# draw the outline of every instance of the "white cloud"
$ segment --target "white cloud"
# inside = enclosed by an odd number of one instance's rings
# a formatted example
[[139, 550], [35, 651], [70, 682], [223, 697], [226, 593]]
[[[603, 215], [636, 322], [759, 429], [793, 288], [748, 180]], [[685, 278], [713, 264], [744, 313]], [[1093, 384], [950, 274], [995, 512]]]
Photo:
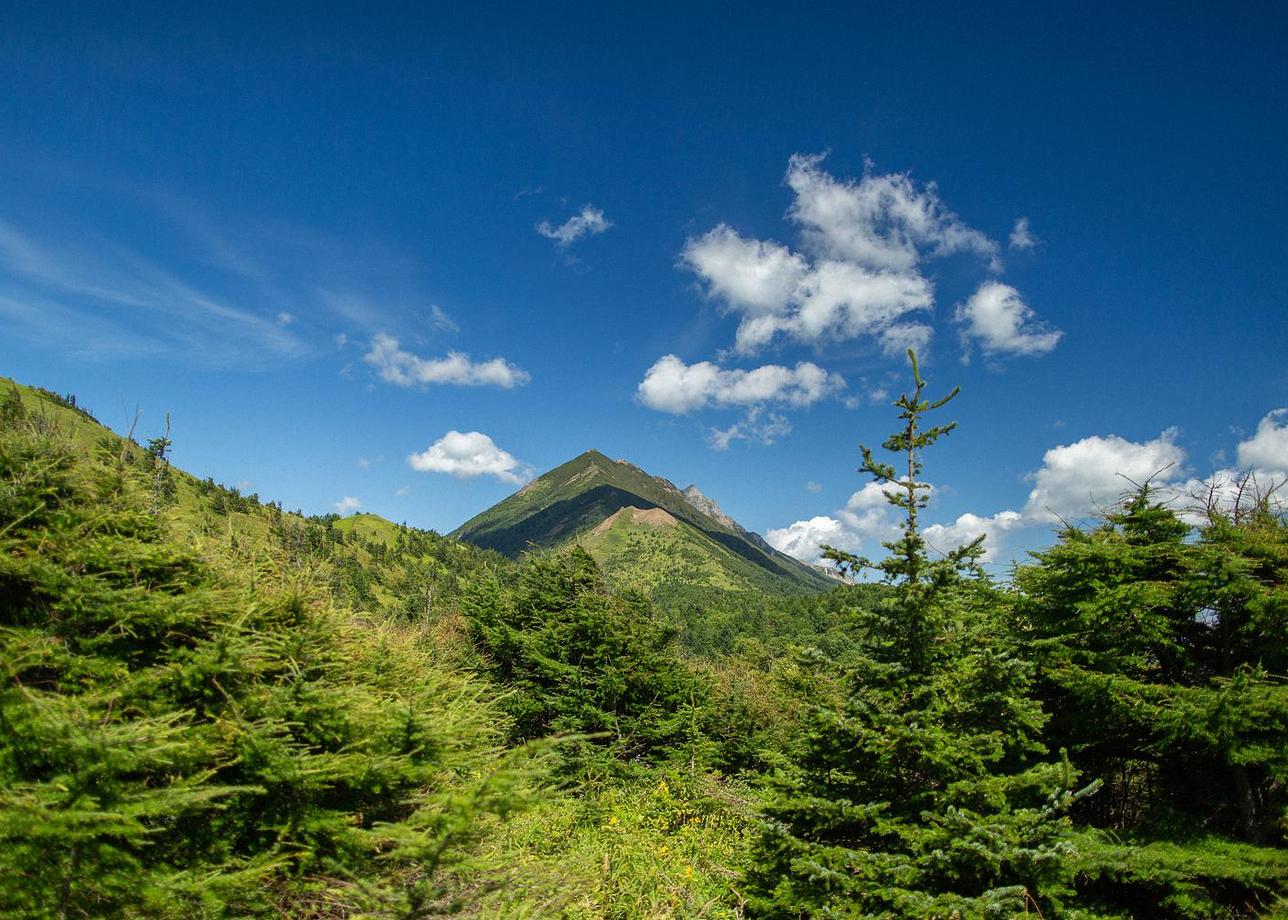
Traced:
[[364, 456], [357, 459], [356, 464], [360, 469], [369, 469], [371, 464], [370, 459]]
[[238, 300], [199, 288], [161, 265], [112, 241], [94, 236], [91, 231], [57, 246], [38, 241], [0, 219], [0, 267], [15, 295], [0, 305], [17, 328], [5, 330], [44, 344], [63, 343], [80, 353], [95, 353], [98, 341], [105, 343], [102, 351], [182, 354], [208, 367], [260, 366], [263, 362], [304, 357], [311, 349], [280, 320], [283, 313], [263, 315], [238, 305]]
[[508, 452], [498, 447], [490, 437], [480, 432], [463, 433], [452, 429], [422, 452], [411, 454], [407, 459], [408, 464], [417, 471], [445, 473], [463, 479], [489, 475], [507, 483], [520, 484], [530, 478], [530, 470]]
[[926, 324], [911, 322], [894, 324], [883, 329], [879, 337], [883, 352], [889, 356], [903, 356], [910, 348], [920, 353], [924, 353], [933, 335], [933, 330]]
[[805, 489], [810, 492], [816, 494], [822, 491], [822, 485], [816, 481], [811, 480], [806, 482]]
[[866, 174], [859, 182], [840, 181], [818, 167], [824, 156], [796, 154], [790, 159], [786, 180], [796, 195], [787, 215], [801, 226], [805, 245], [818, 257], [847, 260], [871, 269], [898, 272], [912, 271], [923, 256], [937, 257], [957, 253], [971, 253], [995, 264], [999, 246], [983, 233], [968, 226], [941, 202], [934, 182], [919, 188], [907, 174]]
[[[1155, 438], [1136, 443], [1115, 435], [1091, 436], [1046, 450], [1041, 467], [1028, 477], [1033, 486], [1021, 511], [1005, 510], [986, 516], [967, 512], [950, 523], [929, 525], [921, 531], [932, 549], [945, 552], [985, 535], [983, 562], [997, 562], [1010, 532], [1030, 527], [1045, 527], [1062, 521], [1074, 523], [1113, 508], [1140, 484], [1150, 481], [1153, 500], [1169, 505], [1187, 522], [1201, 526], [1206, 520], [1206, 505], [1228, 513], [1237, 499], [1246, 505], [1288, 477], [1288, 409], [1278, 409], [1264, 416], [1252, 437], [1238, 443], [1239, 469], [1221, 469], [1202, 479], [1185, 476], [1186, 453], [1176, 442], [1179, 432], [1169, 428]], [[871, 544], [896, 538], [902, 526], [902, 512], [889, 504], [884, 494], [896, 486], [868, 483], [832, 516], [815, 517], [774, 531], [777, 548], [808, 561], [816, 561], [820, 541], [851, 550], [861, 546], [872, 554]]]
[[1023, 516], [1018, 512], [1006, 510], [987, 517], [981, 517], [971, 513], [963, 513], [953, 523], [945, 525], [935, 524], [923, 529], [923, 536], [931, 548], [945, 554], [953, 549], [967, 544], [981, 536], [985, 537], [981, 561], [987, 563], [996, 561], [1003, 546], [1002, 540], [1005, 533], [1026, 525]]
[[333, 340], [337, 348], [344, 348], [348, 342], [348, 335], [342, 332], [335, 335]]
[[359, 510], [362, 506], [361, 500], [352, 496], [344, 496], [341, 500], [337, 501], [334, 506], [339, 514], [344, 515]]
[[1133, 442], [1114, 435], [1087, 437], [1071, 444], [1052, 448], [1044, 454], [1042, 467], [1030, 476], [1034, 484], [1023, 510], [1024, 520], [1034, 523], [1052, 523], [1058, 520], [1073, 521], [1112, 506], [1126, 493], [1153, 477], [1160, 483], [1175, 482], [1181, 474], [1186, 452], [1174, 442], [1178, 434], [1177, 429], [1167, 429], [1154, 439], [1143, 442]]
[[708, 441], [712, 448], [718, 451], [726, 450], [734, 440], [744, 440], [753, 441], [767, 446], [772, 444], [792, 431], [792, 426], [786, 417], [779, 413], [770, 412], [762, 417], [762, 407], [754, 406], [747, 411], [744, 419], [724, 429], [714, 428], [709, 432]]
[[1036, 318], [1034, 311], [1023, 301], [1015, 288], [996, 281], [986, 281], [965, 303], [958, 305], [955, 316], [957, 322], [963, 326], [961, 333], [963, 344], [968, 349], [972, 341], [977, 342], [986, 355], [1036, 355], [1048, 353], [1055, 348], [1063, 335], [1062, 331], [1048, 328]]
[[778, 243], [745, 239], [726, 224], [720, 224], [702, 237], [688, 240], [682, 253], [682, 261], [707, 282], [709, 296], [721, 298], [729, 308], [753, 316], [779, 314], [794, 296], [797, 288], [807, 272], [807, 266], [804, 258]]
[[[897, 510], [888, 500], [887, 494], [898, 487], [893, 483], [881, 484], [871, 481], [850, 496], [845, 507], [837, 512], [838, 516], [847, 526], [858, 541], [882, 542], [897, 538], [900, 528]], [[922, 493], [931, 495], [931, 490]]]
[[296, 319], [295, 315], [286, 311], [280, 311], [276, 317], [277, 323], [281, 326], [287, 326], [293, 323]]
[[398, 487], [395, 491], [395, 495], [399, 497], [404, 497], [408, 495], [411, 491], [410, 486], [405, 485]]
[[997, 269], [998, 245], [984, 234], [969, 227], [943, 205], [933, 184], [919, 188], [907, 175], [867, 174], [858, 182], [839, 181], [818, 167], [822, 157], [795, 155], [789, 163], [787, 182], [796, 195], [787, 216], [801, 228], [803, 254], [777, 242], [744, 238], [725, 223], [687, 241], [680, 262], [700, 278], [708, 296], [720, 302], [726, 312], [741, 316], [734, 343], [739, 354], [754, 354], [780, 337], [811, 345], [874, 336], [888, 354], [902, 353], [909, 347], [925, 347], [931, 336], [930, 326], [905, 320], [908, 314], [933, 308], [934, 286], [920, 271], [921, 261], [957, 253], [973, 253]]
[[431, 310], [430, 321], [433, 328], [439, 331], [443, 331], [453, 333], [459, 332], [460, 327], [439, 305], [431, 305]]
[[705, 361], [687, 365], [675, 355], [665, 355], [650, 368], [637, 389], [642, 404], [659, 411], [681, 414], [710, 406], [755, 406], [771, 403], [783, 403], [798, 407], [808, 406], [845, 387], [844, 379], [810, 362], [800, 362], [793, 368], [776, 365], [766, 365], [753, 370], [723, 369], [714, 363]]
[[888, 483], [885, 487], [872, 481], [851, 495], [844, 508], [837, 510], [833, 515], [824, 515], [794, 522], [786, 527], [767, 531], [766, 540], [779, 550], [808, 563], [818, 563], [821, 558], [820, 545], [826, 544], [851, 552], [873, 552], [879, 543], [897, 538], [900, 526], [896, 511], [884, 494], [893, 487]]
[[797, 292], [796, 308], [783, 324], [783, 329], [799, 341], [810, 343], [831, 340], [849, 340], [864, 334], [887, 331], [895, 321], [909, 312], [927, 309], [933, 305], [933, 289], [929, 281], [916, 274], [875, 271], [852, 263], [828, 260], [818, 263], [803, 280]]
[[1261, 419], [1255, 433], [1250, 439], [1240, 442], [1237, 447], [1237, 460], [1240, 468], [1283, 473], [1288, 472], [1288, 408], [1280, 408], [1269, 413]]
[[1018, 218], [1011, 232], [1009, 239], [1010, 248], [1016, 250], [1028, 250], [1036, 247], [1039, 241], [1031, 232], [1029, 218], [1025, 216]]
[[376, 367], [381, 378], [387, 382], [404, 387], [446, 384], [465, 386], [495, 386], [508, 389], [528, 383], [531, 376], [525, 371], [499, 357], [483, 362], [473, 362], [468, 355], [451, 351], [444, 358], [426, 359], [401, 349], [397, 339], [385, 333], [377, 333], [372, 340], [370, 349], [363, 357], [364, 361]]
[[846, 261], [824, 260], [809, 266], [801, 256], [776, 243], [745, 239], [723, 224], [697, 240], [688, 241], [682, 260], [705, 281], [707, 294], [723, 303], [726, 312], [742, 316], [735, 337], [735, 350], [742, 354], [753, 354], [781, 335], [806, 344], [853, 339], [865, 334], [880, 335], [894, 328], [895, 321], [912, 311], [929, 309], [933, 303], [933, 285], [918, 274], [874, 270]]
[[821, 546], [828, 545], [851, 551], [857, 549], [853, 536], [840, 521], [828, 516], [817, 516], [808, 520], [797, 521], [785, 528], [767, 530], [765, 540], [776, 549], [802, 561], [812, 564], [819, 564], [823, 561]]
[[605, 218], [603, 211], [588, 204], [583, 206], [580, 211], [558, 226], [551, 225], [549, 221], [543, 220], [536, 226], [536, 232], [542, 236], [554, 240], [559, 247], [566, 247], [586, 235], [596, 235], [604, 232], [614, 226], [613, 222]]

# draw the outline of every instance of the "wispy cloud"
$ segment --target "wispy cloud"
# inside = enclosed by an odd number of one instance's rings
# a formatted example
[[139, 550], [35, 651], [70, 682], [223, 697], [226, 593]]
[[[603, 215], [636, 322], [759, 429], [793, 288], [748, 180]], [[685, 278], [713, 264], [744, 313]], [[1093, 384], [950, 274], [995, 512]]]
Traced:
[[1030, 226], [1029, 217], [1019, 217], [1014, 225], [1009, 238], [1009, 245], [1011, 249], [1023, 251], [1035, 248], [1040, 242], [1032, 232]]
[[345, 496], [334, 504], [335, 509], [339, 514], [344, 515], [354, 512], [362, 508], [363, 504], [361, 500], [352, 496]]
[[792, 424], [783, 414], [774, 412], [765, 412], [761, 406], [753, 406], [746, 413], [743, 419], [726, 428], [712, 428], [708, 435], [708, 442], [714, 450], [724, 451], [736, 440], [744, 440], [768, 446], [773, 444], [792, 431]]
[[377, 333], [362, 360], [375, 367], [381, 379], [396, 386], [409, 387], [442, 384], [462, 386], [496, 386], [507, 390], [530, 382], [530, 374], [500, 357], [477, 363], [466, 354], [452, 351], [442, 358], [424, 358], [401, 348], [398, 339], [386, 333]]
[[456, 333], [460, 331], [459, 325], [439, 306], [435, 304], [431, 306], [430, 323], [435, 330], [452, 333]]
[[547, 220], [542, 220], [536, 227], [536, 232], [540, 235], [555, 241], [558, 246], [567, 247], [584, 236], [601, 234], [614, 226], [613, 222], [607, 219], [602, 210], [588, 204], [583, 206], [579, 212], [556, 227]]
[[131, 249], [87, 233], [53, 244], [7, 221], [0, 221], [0, 280], [10, 304], [39, 303], [56, 306], [53, 316], [79, 316], [87, 323], [110, 327], [120, 339], [135, 337], [150, 343], [147, 350], [159, 350], [205, 364], [254, 364], [268, 358], [298, 358], [310, 353], [307, 344], [283, 326], [274, 310], [259, 311], [238, 305], [183, 279]]

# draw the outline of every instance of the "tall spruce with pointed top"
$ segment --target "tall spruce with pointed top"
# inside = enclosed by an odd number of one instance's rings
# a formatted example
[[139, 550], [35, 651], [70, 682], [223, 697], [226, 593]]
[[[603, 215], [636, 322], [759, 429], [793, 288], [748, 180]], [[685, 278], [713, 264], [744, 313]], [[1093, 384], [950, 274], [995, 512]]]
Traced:
[[1039, 738], [1047, 717], [1031, 694], [1032, 668], [1016, 651], [1005, 628], [1006, 594], [991, 584], [976, 564], [983, 550], [982, 538], [932, 560], [921, 532], [917, 513], [925, 507], [931, 486], [921, 480], [921, 452], [953, 429], [953, 423], [925, 427], [923, 418], [957, 396], [956, 388], [940, 400], [928, 400], [914, 352], [909, 351], [915, 388], [896, 402], [903, 426], [882, 445], [900, 456], [902, 471], [862, 447], [862, 470], [890, 488], [887, 499], [905, 515], [901, 538], [885, 544], [891, 555], [877, 563], [830, 547], [826, 553], [844, 570], [878, 569], [892, 589], [884, 606], [854, 617], [854, 651], [839, 660], [807, 648], [799, 661], [814, 677], [796, 743], [785, 752], [769, 782], [761, 837], [743, 888], [754, 917], [1005, 917], [1035, 908], [1047, 916], [1058, 915], [1072, 888], [1072, 846], [1065, 811], [1075, 798], [1076, 775], [1064, 758], [1052, 759]]
[[959, 581], [963, 572], [972, 570], [983, 551], [983, 536], [943, 554], [943, 558], [930, 559], [919, 525], [919, 511], [925, 508], [932, 487], [919, 479], [924, 468], [920, 453], [956, 428], [956, 421], [924, 428], [923, 417], [945, 406], [960, 393], [960, 386], [934, 402], [922, 396], [926, 387], [914, 350], [907, 350], [914, 383], [912, 394], [903, 393], [895, 403], [904, 427], [890, 435], [881, 446], [896, 455], [903, 468], [902, 475], [893, 463], [879, 461], [868, 446], [861, 445], [861, 472], [869, 473], [878, 484], [894, 486], [885, 493], [888, 502], [903, 512], [904, 522], [901, 538], [883, 544], [891, 553], [877, 564], [827, 545], [823, 554], [852, 575], [864, 568], [878, 570], [896, 590], [891, 600], [895, 615], [890, 623], [903, 635], [899, 647], [905, 667], [918, 674], [928, 668], [936, 626], [933, 620], [936, 596]]

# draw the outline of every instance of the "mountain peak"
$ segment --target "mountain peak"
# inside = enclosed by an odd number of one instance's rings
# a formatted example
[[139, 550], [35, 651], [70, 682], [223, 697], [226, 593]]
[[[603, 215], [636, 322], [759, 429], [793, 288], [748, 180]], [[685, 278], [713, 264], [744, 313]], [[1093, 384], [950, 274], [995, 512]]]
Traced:
[[707, 496], [694, 484], [690, 484], [681, 493], [689, 504], [698, 510], [736, 532], [744, 533], [745, 529], [736, 521], [724, 512], [715, 501]]
[[781, 553], [739, 525], [694, 485], [682, 491], [666, 478], [654, 476], [627, 460], [613, 460], [593, 448], [544, 474], [508, 498], [461, 525], [454, 533], [458, 538], [515, 557], [533, 547], [555, 548], [579, 541], [607, 567], [654, 568], [644, 574], [650, 583], [684, 576], [718, 586], [794, 591], [817, 590], [827, 584], [819, 573]]

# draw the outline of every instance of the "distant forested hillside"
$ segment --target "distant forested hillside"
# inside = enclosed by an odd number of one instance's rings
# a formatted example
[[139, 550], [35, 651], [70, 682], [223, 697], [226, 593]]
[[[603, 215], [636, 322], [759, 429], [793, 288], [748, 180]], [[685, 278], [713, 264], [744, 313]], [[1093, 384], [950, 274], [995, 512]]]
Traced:
[[[1188, 918], [1288, 916], [1288, 522], [1265, 488], [1248, 488], [1241, 503], [1180, 518], [1143, 488], [1090, 529], [1068, 529], [1002, 584], [979, 569], [979, 544], [932, 556], [919, 535], [919, 465], [947, 430], [915, 366], [891, 448], [907, 480], [878, 453], [864, 453], [863, 467], [893, 495], [908, 524], [879, 560], [832, 552], [839, 569], [874, 572], [880, 582], [782, 594], [711, 580], [621, 579], [660, 549], [621, 538], [616, 580], [579, 542], [519, 559], [370, 515], [309, 517], [172, 467], [165, 431], [112, 434], [71, 398], [6, 382], [0, 388], [0, 917], [355, 917], [774, 918]], [[651, 505], [678, 520], [684, 509], [665, 495]]]

